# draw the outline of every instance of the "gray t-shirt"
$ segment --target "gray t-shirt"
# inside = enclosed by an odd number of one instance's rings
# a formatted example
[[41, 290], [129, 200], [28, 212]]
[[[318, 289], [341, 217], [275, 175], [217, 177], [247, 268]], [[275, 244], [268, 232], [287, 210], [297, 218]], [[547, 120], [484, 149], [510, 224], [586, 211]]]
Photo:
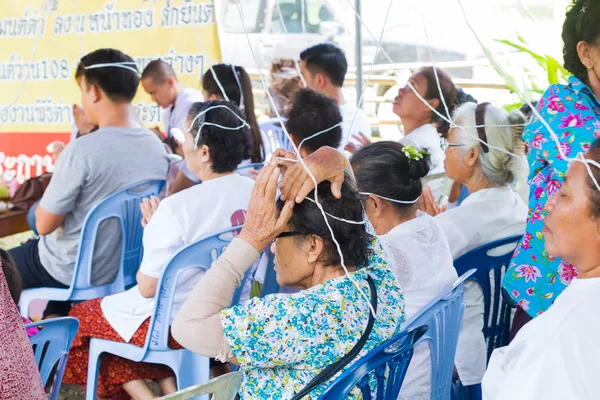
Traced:
[[[106, 127], [69, 143], [57, 159], [52, 179], [40, 203], [40, 207], [51, 213], [60, 215], [65, 214], [63, 225], [52, 233], [41, 237], [39, 243], [39, 254], [41, 263], [52, 277], [66, 285], [70, 285], [72, 279], [83, 223], [88, 212], [99, 202], [109, 196], [125, 188], [147, 180], [166, 179], [169, 166], [169, 160], [166, 152], [159, 139], [146, 128], [133, 129], [114, 127]], [[93, 262], [92, 283], [97, 284], [109, 283], [114, 279], [119, 263], [121, 234], [118, 223], [114, 219], [102, 222], [99, 228]]]

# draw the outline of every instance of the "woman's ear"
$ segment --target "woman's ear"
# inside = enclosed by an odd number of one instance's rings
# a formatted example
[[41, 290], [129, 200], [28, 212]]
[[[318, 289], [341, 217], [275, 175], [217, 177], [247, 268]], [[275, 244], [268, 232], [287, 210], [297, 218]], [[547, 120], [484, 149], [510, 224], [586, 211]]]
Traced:
[[593, 67], [593, 63], [591, 51], [591, 46], [590, 48], [589, 44], [582, 40], [578, 42], [576, 49], [580, 60], [586, 68], [588, 68]]
[[210, 161], [210, 151], [208, 146], [206, 145], [202, 145], [198, 148], [199, 154], [200, 152], [201, 161], [204, 163], [209, 163]]
[[430, 99], [432, 100], [428, 100], [429, 105], [434, 109], [438, 110], [436, 109], [438, 108], [440, 104], [440, 100], [438, 99]]
[[479, 157], [479, 148], [480, 147], [476, 146], [466, 152], [463, 159], [467, 166], [471, 168], [475, 165]]
[[308, 257], [307, 261], [310, 263], [314, 263], [320, 260], [323, 252], [325, 248], [324, 242], [322, 238], [316, 235], [311, 235], [308, 241], [307, 248], [308, 253]]

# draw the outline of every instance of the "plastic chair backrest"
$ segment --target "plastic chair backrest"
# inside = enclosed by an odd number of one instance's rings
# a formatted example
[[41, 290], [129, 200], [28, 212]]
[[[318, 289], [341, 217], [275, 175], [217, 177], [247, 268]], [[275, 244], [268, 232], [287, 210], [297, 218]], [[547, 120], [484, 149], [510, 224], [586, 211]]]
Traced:
[[240, 166], [239, 165], [236, 169], [236, 172], [244, 172], [249, 170], [252, 169], [259, 171], [261, 170], [264, 165], [264, 163], [250, 163], [252, 164], [248, 164]]
[[[494, 349], [508, 344], [511, 316], [511, 308], [503, 299], [501, 292], [501, 284], [503, 275], [510, 263], [515, 248], [510, 248], [506, 253], [498, 254], [493, 251], [513, 243], [517, 246], [523, 235], [516, 235], [507, 238], [498, 240], [475, 249], [465, 254], [453, 262], [459, 275], [463, 273], [470, 268], [476, 268], [476, 272], [467, 280], [477, 282], [483, 291], [484, 305], [484, 327], [483, 331], [488, 347], [487, 358], [489, 359]], [[492, 294], [490, 279], [494, 281]], [[490, 271], [494, 272], [490, 278]]]
[[25, 326], [26, 328], [43, 326], [43, 328], [35, 335], [30, 338], [34, 353], [35, 359], [39, 369], [43, 385], [46, 386], [49, 378], [56, 364], [58, 363], [52, 387], [49, 394], [48, 399], [53, 400], [58, 399], [60, 387], [66, 366], [69, 349], [79, 327], [79, 321], [75, 318], [67, 317], [41, 321], [37, 323], [30, 323]]
[[427, 341], [429, 345], [431, 360], [432, 380], [431, 399], [440, 399], [449, 400], [451, 392], [451, 383], [458, 337], [464, 311], [463, 297], [465, 280], [474, 273], [474, 268], [463, 275], [450, 287], [444, 290], [407, 321], [405, 327], [409, 329], [424, 325], [429, 328], [418, 342]]
[[160, 398], [159, 400], [186, 400], [198, 396], [206, 394], [212, 394], [211, 400], [233, 400], [237, 395], [243, 381], [243, 374], [240, 370], [236, 372], [231, 372], [208, 381], [199, 385], [194, 386]]
[[126, 286], [136, 284], [136, 274], [140, 266], [143, 253], [142, 239], [143, 231], [141, 224], [142, 215], [140, 209], [141, 199], [159, 194], [165, 184], [165, 180], [154, 180], [138, 183], [108, 197], [97, 204], [86, 216], [82, 230], [74, 274], [72, 287], [73, 291], [93, 289], [92, 280], [92, 271], [94, 251], [99, 227], [103, 221], [113, 218], [118, 218], [121, 230], [121, 250], [119, 270], [114, 281], [109, 285], [114, 288], [109, 293], [114, 293], [124, 291]]
[[[170, 325], [172, 306], [179, 276], [184, 270], [191, 268], [201, 268], [207, 271], [211, 266], [212, 262], [217, 259], [226, 247], [241, 230], [241, 226], [227, 229], [202, 239], [184, 248], [175, 254], [168, 264], [159, 281], [154, 299], [155, 303], [155, 308], [151, 318], [146, 341], [144, 349], [154, 351], [171, 351], [168, 346], [169, 329]], [[238, 304], [244, 284], [250, 275], [251, 269], [249, 269], [240, 286], [236, 291], [231, 304]]]
[[423, 326], [404, 331], [372, 350], [348, 368], [319, 396], [319, 400], [334, 400], [347, 398], [348, 394], [356, 387], [360, 389], [363, 399], [369, 399], [373, 397], [370, 385], [371, 378], [375, 378], [376, 383], [377, 399], [382, 400], [397, 400], [401, 386], [413, 354], [414, 344], [427, 332], [427, 327]]
[[259, 124], [263, 139], [265, 150], [265, 160], [278, 148], [282, 148], [289, 151], [292, 151], [292, 145], [285, 133], [282, 127], [282, 121], [277, 118], [274, 118]]

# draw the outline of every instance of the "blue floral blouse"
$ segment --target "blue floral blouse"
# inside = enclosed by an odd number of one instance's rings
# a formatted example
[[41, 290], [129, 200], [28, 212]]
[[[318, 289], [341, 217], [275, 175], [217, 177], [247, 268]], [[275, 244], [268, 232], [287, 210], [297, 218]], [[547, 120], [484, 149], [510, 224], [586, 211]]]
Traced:
[[[290, 399], [305, 386], [322, 370], [345, 355], [361, 337], [367, 325], [369, 309], [367, 301], [360, 295], [348, 276], [343, 276], [292, 295], [276, 294], [260, 298], [254, 298], [247, 302], [221, 311], [220, 315], [226, 338], [245, 375], [240, 394], [242, 399]], [[384, 258], [382, 249], [374, 234], [370, 245], [368, 265], [350, 274], [366, 294], [371, 293], [366, 278], [368, 273], [375, 282], [378, 298], [377, 314], [371, 335], [357, 358], [393, 336], [404, 319], [404, 297], [397, 281]], [[325, 390], [320, 386], [304, 399], [315, 399]]]
[[[543, 226], [542, 219], [547, 213], [545, 205], [549, 197], [553, 196], [561, 187], [568, 167], [568, 161], [562, 159], [556, 144], [546, 128], [538, 118], [533, 118], [524, 131], [523, 138], [528, 148], [528, 160], [530, 167], [529, 183], [530, 187], [529, 212], [527, 225], [524, 237], [515, 251], [509, 268], [503, 279], [502, 285], [513, 300], [525, 311], [533, 317], [546, 311], [577, 274], [576, 269], [570, 264], [548, 254], [544, 248]], [[574, 158], [577, 153], [586, 151], [594, 140], [600, 137], [600, 104], [589, 87], [576, 77], [570, 77], [568, 85], [551, 85], [538, 104], [538, 111], [558, 136], [561, 147], [567, 157]]]

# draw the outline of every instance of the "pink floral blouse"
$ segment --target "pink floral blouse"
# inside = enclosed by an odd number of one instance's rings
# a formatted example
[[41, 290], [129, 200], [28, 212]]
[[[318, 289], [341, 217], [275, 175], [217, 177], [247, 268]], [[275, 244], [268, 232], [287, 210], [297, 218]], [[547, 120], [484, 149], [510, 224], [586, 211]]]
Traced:
[[[525, 129], [523, 138], [528, 148], [528, 160], [530, 167], [529, 182], [530, 186], [529, 213], [525, 235], [515, 252], [509, 268], [503, 279], [502, 286], [510, 297], [525, 311], [533, 317], [541, 314], [551, 306], [556, 298], [577, 275], [576, 269], [571, 265], [548, 254], [544, 248], [542, 217], [547, 214], [545, 206], [548, 199], [561, 188], [569, 163], [561, 158], [556, 144], [546, 128], [539, 119], [534, 117]], [[558, 136], [560, 145], [565, 155], [573, 159], [577, 153], [586, 151], [594, 140], [600, 137], [600, 104], [590, 88], [576, 77], [570, 77], [568, 85], [551, 85], [538, 104], [538, 111]]]

